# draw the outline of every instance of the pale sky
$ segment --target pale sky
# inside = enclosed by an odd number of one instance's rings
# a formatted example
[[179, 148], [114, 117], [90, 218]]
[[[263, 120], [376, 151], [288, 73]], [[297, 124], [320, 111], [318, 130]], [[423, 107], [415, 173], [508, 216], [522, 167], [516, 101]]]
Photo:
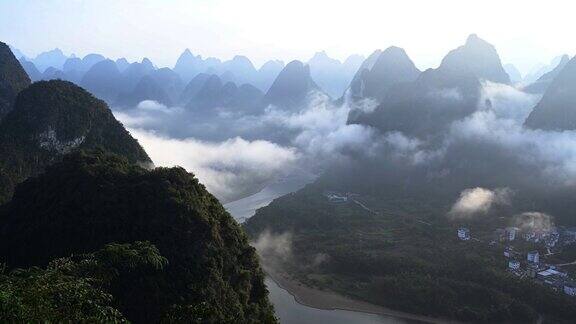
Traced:
[[11, 44], [29, 56], [58, 47], [67, 54], [74, 53], [79, 56], [94, 52], [113, 58], [124, 57], [135, 61], [147, 56], [158, 66], [173, 66], [176, 59], [185, 48], [191, 48], [192, 53], [228, 59], [237, 54], [246, 55], [258, 66], [268, 59], [278, 58], [287, 61], [294, 59], [308, 60], [316, 51], [325, 50], [332, 57], [342, 59], [353, 53], [367, 55], [377, 48], [383, 49], [392, 45], [403, 47], [420, 68], [435, 67], [446, 52], [462, 44], [469, 33], [475, 33], [496, 46], [504, 63], [513, 63], [525, 72], [538, 62], [546, 63], [559, 54], [576, 54], [576, 38], [574, 32], [574, 20], [576, 5], [573, 1], [487, 0], [480, 1], [458, 0], [404, 0], [400, 1], [372, 0], [153, 0], [0, 0], [0, 40]]

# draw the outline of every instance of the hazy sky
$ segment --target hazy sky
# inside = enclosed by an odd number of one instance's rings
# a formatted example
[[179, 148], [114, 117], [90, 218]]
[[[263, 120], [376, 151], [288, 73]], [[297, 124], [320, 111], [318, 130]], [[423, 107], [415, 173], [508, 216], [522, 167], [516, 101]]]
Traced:
[[190, 48], [194, 53], [227, 59], [236, 54], [247, 55], [258, 65], [271, 58], [308, 60], [316, 51], [325, 50], [333, 57], [340, 59], [354, 53], [367, 55], [375, 49], [393, 45], [404, 47], [420, 68], [435, 66], [447, 51], [463, 43], [468, 34], [475, 33], [495, 45], [505, 63], [512, 62], [525, 71], [538, 62], [546, 63], [554, 56], [565, 53], [572, 55], [576, 53], [573, 19], [576, 7], [573, 1], [488, 0], [478, 1], [454, 0], [404, 0], [400, 1], [370, 0], [169, 0], [0, 0], [0, 39], [20, 49], [27, 55], [32, 56], [42, 51], [58, 47], [67, 54], [72, 53], [82, 56], [91, 52], [97, 52], [113, 58], [124, 57], [133, 60], [147, 56], [160, 66], [172, 66], [183, 49]]

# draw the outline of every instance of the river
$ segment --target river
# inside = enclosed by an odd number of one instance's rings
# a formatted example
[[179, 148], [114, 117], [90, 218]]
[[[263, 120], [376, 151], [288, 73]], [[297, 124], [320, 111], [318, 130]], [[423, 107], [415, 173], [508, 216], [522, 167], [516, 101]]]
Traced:
[[[319, 323], [342, 324], [378, 324], [417, 323], [417, 322], [389, 316], [385, 316], [359, 312], [340, 310], [331, 310], [319, 309], [300, 304], [295, 299], [292, 295], [269, 278], [266, 278], [266, 284], [270, 293], [270, 299], [275, 308], [276, 314], [282, 324], [315, 324]], [[254, 215], [255, 210], [267, 205], [276, 198], [281, 196], [298, 190], [314, 180], [315, 177], [302, 171], [291, 176], [280, 179], [268, 185], [259, 192], [255, 194], [236, 201], [225, 204], [225, 207], [236, 220], [241, 222]]]
[[276, 314], [282, 324], [316, 324], [320, 323], [341, 324], [395, 324], [418, 323], [412, 321], [386, 316], [359, 312], [340, 310], [327, 310], [314, 308], [303, 305], [297, 302], [294, 297], [287, 291], [279, 286], [268, 277], [265, 282], [270, 293], [269, 297], [275, 308]]
[[254, 215], [255, 211], [260, 208], [266, 206], [276, 198], [298, 190], [304, 187], [305, 185], [314, 181], [316, 177], [312, 174], [302, 170], [298, 170], [287, 176], [276, 180], [270, 183], [257, 193], [253, 195], [225, 204], [224, 206], [227, 210], [238, 222], [242, 223], [248, 218]]

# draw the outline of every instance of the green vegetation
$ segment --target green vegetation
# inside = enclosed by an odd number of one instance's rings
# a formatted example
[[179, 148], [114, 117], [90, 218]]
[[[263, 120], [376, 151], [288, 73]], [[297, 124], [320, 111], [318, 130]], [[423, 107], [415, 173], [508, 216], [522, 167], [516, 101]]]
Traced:
[[56, 259], [50, 262], [45, 269], [34, 267], [27, 269], [16, 269], [8, 273], [0, 272], [0, 322], [79, 322], [86, 321], [95, 322], [126, 322], [127, 320], [115, 306], [115, 299], [107, 291], [126, 275], [134, 276], [149, 272], [161, 271], [167, 264], [167, 260], [161, 256], [156, 248], [148, 242], [136, 242], [132, 244], [109, 244], [97, 252]]
[[456, 236], [457, 223], [451, 222], [444, 216], [449, 207], [427, 204], [425, 200], [414, 201], [405, 197], [374, 197], [366, 195], [354, 198], [374, 212], [368, 211], [353, 201], [343, 204], [332, 204], [324, 197], [321, 181], [297, 192], [280, 198], [258, 211], [244, 226], [254, 240], [265, 230], [278, 234], [289, 232], [293, 235], [292, 257], [286, 260], [281, 258], [262, 260], [269, 266], [277, 266], [306, 284], [323, 289], [329, 289], [358, 299], [412, 313], [476, 322], [534, 322], [541, 316], [554, 322], [569, 322], [576, 314], [576, 304], [573, 299], [527, 280], [522, 280], [506, 272], [507, 260], [502, 256], [503, 246], [488, 246], [493, 229], [506, 222], [496, 215], [487, 215], [480, 221], [470, 223], [474, 236], [483, 241], [459, 241]]
[[[276, 323], [255, 251], [249, 244], [245, 234], [214, 196], [207, 192], [194, 176], [181, 168], [157, 168], [151, 171], [142, 168], [122, 157], [98, 151], [87, 152], [77, 151], [64, 156], [63, 160], [47, 167], [45, 173], [27, 180], [18, 186], [11, 201], [0, 208], [0, 262], [4, 262], [11, 268], [49, 265], [46, 271], [54, 271], [52, 259], [95, 251], [112, 242], [120, 244], [112, 247], [136, 241], [150, 241], [167, 261], [167, 266], [163, 259], [143, 257], [156, 267], [136, 272], [119, 272], [117, 277], [103, 290], [113, 296], [112, 306], [133, 322], [182, 321], [204, 323]], [[106, 258], [126, 266], [139, 263], [144, 255], [130, 252], [116, 254], [105, 249]], [[105, 297], [87, 289], [85, 293], [95, 297], [94, 302], [103, 307], [108, 306]], [[81, 284], [73, 280], [71, 285]]]
[[0, 203], [8, 201], [11, 197], [15, 186], [27, 178], [42, 173], [46, 166], [60, 160], [65, 153], [80, 149], [93, 149], [99, 147], [116, 154], [122, 155], [132, 162], [152, 163], [146, 153], [138, 143], [115, 118], [106, 104], [81, 88], [69, 82], [58, 80], [37, 82], [20, 92], [13, 109], [0, 123]]

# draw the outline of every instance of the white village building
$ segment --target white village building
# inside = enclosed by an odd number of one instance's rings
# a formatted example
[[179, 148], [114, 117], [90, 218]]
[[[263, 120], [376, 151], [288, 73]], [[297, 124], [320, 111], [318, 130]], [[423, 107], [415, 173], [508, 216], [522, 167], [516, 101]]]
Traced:
[[470, 231], [468, 228], [462, 227], [458, 229], [457, 234], [459, 239], [462, 240], [470, 240]]
[[509, 269], [512, 270], [518, 270], [520, 267], [520, 262], [516, 260], [510, 260], [508, 264]]
[[518, 233], [518, 228], [514, 227], [507, 227], [505, 230], [506, 239], [509, 241], [514, 241], [516, 237], [517, 231]]
[[528, 252], [527, 257], [527, 261], [533, 263], [539, 263], [539, 252], [537, 251], [530, 251], [532, 252]]
[[565, 294], [572, 296], [576, 296], [576, 284], [573, 282], [566, 282], [564, 285], [563, 290]]

